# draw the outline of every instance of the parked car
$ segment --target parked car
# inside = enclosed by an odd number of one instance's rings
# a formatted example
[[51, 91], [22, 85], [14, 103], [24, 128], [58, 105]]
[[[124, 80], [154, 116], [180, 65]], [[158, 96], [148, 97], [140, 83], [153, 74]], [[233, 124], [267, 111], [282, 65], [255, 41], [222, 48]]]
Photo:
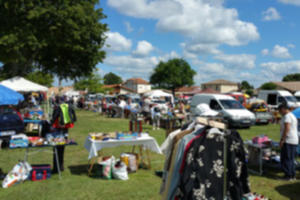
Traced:
[[255, 100], [250, 102], [247, 106], [248, 109], [255, 114], [256, 120], [256, 124], [267, 124], [273, 121], [273, 116], [271, 112], [269, 112], [268, 106], [265, 102], [265, 101], [259, 99], [255, 99]]
[[260, 90], [258, 94], [258, 98], [263, 100], [272, 108], [276, 108], [281, 104], [286, 104], [289, 106], [295, 107], [299, 107], [300, 105], [300, 104], [297, 103], [297, 100], [290, 92], [282, 90]]
[[234, 98], [238, 101], [245, 107], [246, 107], [247, 101], [247, 100], [244, 94], [243, 93], [235, 92], [234, 93], [230, 93], [226, 94]]
[[220, 113], [224, 120], [230, 127], [243, 127], [247, 128], [254, 124], [255, 122], [255, 115], [251, 112], [241, 105], [241, 103], [234, 99], [234, 98], [227, 95], [213, 94], [199, 94], [192, 97], [191, 108], [192, 115], [196, 116], [196, 109], [197, 105], [204, 103], [209, 105], [211, 109], [212, 109]]
[[22, 117], [20, 113], [15, 110], [11, 108], [6, 107], [2, 107], [1, 109], [0, 107], [0, 139], [6, 142], [7, 142], [10, 140], [11, 136], [16, 134], [24, 132], [24, 125]]

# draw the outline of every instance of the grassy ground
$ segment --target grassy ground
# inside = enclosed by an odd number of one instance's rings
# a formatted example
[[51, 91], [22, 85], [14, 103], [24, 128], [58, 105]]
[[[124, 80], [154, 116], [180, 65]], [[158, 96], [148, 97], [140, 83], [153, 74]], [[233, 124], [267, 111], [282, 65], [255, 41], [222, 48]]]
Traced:
[[[59, 180], [57, 174], [47, 181], [35, 182], [28, 181], [22, 184], [6, 189], [0, 189], [0, 200], [20, 199], [27, 200], [33, 200], [37, 199], [42, 200], [61, 200], [59, 199], [72, 200], [80, 199], [89, 200], [139, 200], [143, 199], [148, 200], [153, 200], [160, 199], [158, 193], [161, 181], [159, 178], [154, 175], [155, 170], [161, 170], [163, 166], [164, 157], [156, 154], [152, 154], [152, 170], [140, 170], [136, 173], [129, 175], [130, 180], [126, 181], [111, 180], [111, 181], [88, 177], [86, 169], [88, 153], [84, 148], [84, 142], [89, 132], [100, 131], [104, 132], [122, 130], [128, 130], [128, 120], [110, 119], [102, 117], [95, 113], [84, 111], [78, 111], [78, 119], [75, 128], [70, 131], [70, 138], [74, 138], [78, 142], [78, 146], [68, 147], [65, 154], [65, 166], [66, 170], [63, 173], [63, 179]], [[300, 182], [287, 182], [277, 181], [276, 177], [283, 174], [274, 172], [270, 172], [263, 177], [252, 175], [250, 177], [252, 191], [263, 194], [274, 200], [299, 199], [300, 191]], [[24, 154], [24, 150], [0, 150], [0, 167], [4, 172], [8, 172], [18, 161], [23, 159]], [[271, 125], [267, 126], [255, 126], [250, 129], [239, 131], [244, 139], [250, 139], [256, 135], [261, 134], [266, 134], [275, 140], [279, 140], [279, 129], [278, 125]], [[52, 163], [52, 154], [39, 153], [29, 158], [30, 164], [47, 163]], [[159, 144], [163, 142], [165, 135], [164, 130], [152, 131], [150, 126], [145, 127], [147, 132], [154, 136]], [[126, 152], [132, 149], [129, 147], [124, 146], [119, 148], [105, 149], [104, 154], [119, 156], [121, 152]]]

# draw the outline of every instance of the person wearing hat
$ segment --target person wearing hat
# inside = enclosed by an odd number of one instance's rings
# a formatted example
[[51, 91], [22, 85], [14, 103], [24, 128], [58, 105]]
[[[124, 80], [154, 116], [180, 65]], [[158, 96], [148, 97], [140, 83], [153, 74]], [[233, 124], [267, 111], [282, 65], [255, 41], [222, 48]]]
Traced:
[[213, 117], [218, 115], [219, 113], [211, 109], [210, 109], [209, 105], [202, 103], [204, 104], [200, 104], [196, 106], [195, 111], [196, 116], [207, 117]]
[[296, 117], [291, 113], [289, 107], [285, 104], [281, 104], [279, 107], [279, 111], [282, 116], [281, 122], [280, 125], [280, 133], [281, 137], [280, 141], [281, 155], [281, 167], [285, 175], [283, 180], [294, 180], [295, 178], [295, 162], [294, 164], [295, 159], [296, 151], [299, 140], [298, 135], [298, 129], [297, 131], [298, 123]]

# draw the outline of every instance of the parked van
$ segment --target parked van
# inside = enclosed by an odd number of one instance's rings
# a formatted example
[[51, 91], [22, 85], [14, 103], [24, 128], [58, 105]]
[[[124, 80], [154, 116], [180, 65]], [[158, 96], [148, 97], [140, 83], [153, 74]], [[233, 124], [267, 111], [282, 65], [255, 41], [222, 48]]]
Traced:
[[297, 93], [296, 91], [294, 95], [297, 100], [297, 103], [300, 104], [300, 91], [297, 91]]
[[270, 107], [277, 108], [278, 106], [279, 105], [284, 103], [285, 104], [292, 107], [297, 107], [300, 105], [297, 103], [297, 99], [289, 92], [284, 90], [260, 90], [258, 94], [258, 98], [264, 100]]
[[226, 122], [232, 127], [249, 127], [255, 123], [255, 115], [251, 112], [241, 105], [241, 103], [236, 100], [232, 97], [227, 95], [215, 94], [199, 94], [193, 96], [191, 104], [191, 111], [193, 116], [196, 116], [195, 108], [196, 110], [197, 105], [204, 103], [209, 105], [211, 109], [212, 109], [219, 112], [223, 117], [225, 122]]

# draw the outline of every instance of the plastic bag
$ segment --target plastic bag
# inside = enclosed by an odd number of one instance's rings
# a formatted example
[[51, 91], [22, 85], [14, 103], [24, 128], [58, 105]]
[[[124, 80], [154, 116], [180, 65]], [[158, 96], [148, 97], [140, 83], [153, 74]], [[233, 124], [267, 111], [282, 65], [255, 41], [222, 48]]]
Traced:
[[112, 169], [113, 177], [116, 179], [122, 180], [126, 180], [130, 179], [128, 177], [127, 167], [126, 164], [120, 161], [119, 161], [114, 165], [113, 166], [113, 171]]
[[112, 179], [112, 169], [115, 163], [115, 157], [113, 156], [108, 159], [99, 163], [102, 167], [102, 177], [109, 180]]
[[27, 180], [30, 174], [30, 172], [32, 169], [28, 162], [21, 162], [14, 166], [14, 167], [7, 175], [2, 183], [2, 187], [5, 188], [11, 187], [11, 186], [21, 182]]

